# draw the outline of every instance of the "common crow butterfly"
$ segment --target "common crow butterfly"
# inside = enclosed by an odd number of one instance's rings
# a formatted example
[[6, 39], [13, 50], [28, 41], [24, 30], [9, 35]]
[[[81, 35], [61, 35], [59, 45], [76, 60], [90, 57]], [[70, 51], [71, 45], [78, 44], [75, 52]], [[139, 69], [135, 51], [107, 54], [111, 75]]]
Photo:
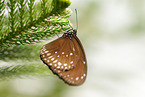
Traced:
[[[44, 63], [49, 67], [51, 71], [55, 74], [66, 83], [70, 85], [80, 85], [85, 81], [87, 74], [87, 63], [85, 53], [82, 45], [80, 41], [76, 35], [77, 34], [77, 30], [72, 28], [68, 30], [62, 35], [62, 36], [55, 40], [43, 46], [40, 52], [40, 57], [43, 62]], [[75, 9], [76, 13], [77, 15], [77, 11]], [[77, 16], [76, 19], [77, 21]]]

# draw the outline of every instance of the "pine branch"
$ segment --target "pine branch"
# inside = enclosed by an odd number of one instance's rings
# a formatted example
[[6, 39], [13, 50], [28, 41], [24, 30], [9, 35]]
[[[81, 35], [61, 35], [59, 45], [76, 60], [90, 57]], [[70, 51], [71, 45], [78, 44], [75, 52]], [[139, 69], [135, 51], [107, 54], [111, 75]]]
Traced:
[[[10, 2], [7, 2], [8, 10], [10, 10], [9, 13], [9, 19], [8, 24], [10, 24], [7, 30], [11, 29], [10, 30], [10, 31], [3, 36], [5, 37], [0, 36], [0, 45], [3, 46], [7, 46], [23, 44], [27, 44], [31, 43], [38, 42], [43, 39], [52, 36], [56, 30], [59, 34], [61, 31], [61, 27], [64, 27], [65, 29], [69, 28], [68, 24], [68, 20], [67, 18], [71, 15], [71, 11], [69, 9], [65, 10], [65, 8], [69, 6], [70, 2], [67, 1], [66, 0], [64, 4], [64, 0], [42, 0], [41, 5], [40, 7], [40, 3], [36, 4], [34, 4], [34, 0], [30, 0], [28, 3], [28, 7], [26, 7], [27, 3], [23, 1], [25, 0], [19, 0], [19, 2], [15, 2], [15, 0], [10, 0]], [[24, 15], [24, 10], [26, 11]], [[46, 7], [50, 6], [49, 7], [49, 8]], [[15, 19], [19, 18], [18, 19], [18, 20]], [[18, 6], [18, 10], [17, 8]], [[37, 12], [36, 10], [37, 8]], [[38, 14], [39, 12], [39, 16]], [[46, 10], [47, 9], [49, 10]]]
[[[4, 1], [0, 1], [0, 19], [1, 19], [0, 23], [1, 27], [0, 38], [0, 80], [6, 80], [12, 78], [32, 75], [35, 76], [44, 76], [50, 74], [50, 72], [47, 67], [42, 64], [39, 57], [39, 51], [43, 44], [40, 40], [45, 40], [57, 34], [61, 33], [62, 30], [66, 30], [70, 28], [68, 18], [69, 18], [71, 14], [71, 10], [67, 8], [70, 4], [70, 0], [41, 0], [41, 2], [37, 3], [33, 0], [9, 0], [8, 2]], [[4, 15], [6, 9], [7, 7], [8, 12], [8, 16]]]
[[0, 69], [0, 80], [7, 80], [18, 77], [21, 78], [25, 78], [26, 76], [28, 77], [32, 77], [33, 74], [33, 78], [35, 76], [39, 77], [38, 76], [42, 77], [40, 76], [46, 76], [50, 75], [51, 72], [48, 70], [49, 69], [43, 66], [39, 64], [41, 63], [36, 62], [38, 63], [35, 62], [33, 63], [29, 63], [32, 65], [25, 65], [27, 64], [19, 65], [4, 66], [1, 68]]
[[[3, 30], [1, 29], [5, 29], [5, 25], [4, 27], [5, 22], [4, 19], [5, 21], [4, 15], [5, 9], [4, 11], [5, 7], [4, 0], [0, 1], [0, 31], [1, 31]], [[3, 36], [3, 33], [1, 32], [0, 34], [1, 38], [0, 36], [0, 41]], [[4, 31], [5, 31], [6, 30], [4, 30]]]

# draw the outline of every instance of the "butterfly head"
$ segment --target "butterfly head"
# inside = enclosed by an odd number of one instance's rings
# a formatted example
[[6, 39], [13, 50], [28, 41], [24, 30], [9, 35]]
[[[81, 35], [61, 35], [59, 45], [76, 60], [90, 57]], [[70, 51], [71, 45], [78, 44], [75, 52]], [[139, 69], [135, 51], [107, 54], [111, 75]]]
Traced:
[[77, 30], [75, 29], [70, 29], [66, 31], [66, 32], [62, 35], [67, 38], [72, 39], [73, 36], [76, 36]]

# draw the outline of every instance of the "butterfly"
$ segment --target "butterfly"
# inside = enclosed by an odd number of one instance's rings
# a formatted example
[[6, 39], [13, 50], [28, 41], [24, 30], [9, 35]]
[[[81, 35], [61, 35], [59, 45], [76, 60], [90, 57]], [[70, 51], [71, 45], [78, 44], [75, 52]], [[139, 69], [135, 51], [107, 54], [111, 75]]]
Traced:
[[[77, 36], [77, 30], [72, 28], [70, 29], [69, 29], [59, 38], [43, 46], [41, 50], [40, 51], [40, 57], [44, 64], [46, 64], [54, 74], [55, 74], [66, 83], [69, 85], [80, 85], [85, 81], [87, 74], [87, 62], [84, 50], [82, 45], [78, 37]], [[77, 11], [75, 8], [76, 15], [77, 27], [78, 29]]]
[[80, 85], [85, 81], [87, 74], [87, 63], [85, 53], [82, 45], [80, 41], [76, 35], [77, 31], [76, 29], [69, 29], [59, 38], [43, 46], [40, 52], [40, 57], [43, 62], [44, 63], [49, 67], [51, 71], [55, 74], [66, 83], [70, 85]]

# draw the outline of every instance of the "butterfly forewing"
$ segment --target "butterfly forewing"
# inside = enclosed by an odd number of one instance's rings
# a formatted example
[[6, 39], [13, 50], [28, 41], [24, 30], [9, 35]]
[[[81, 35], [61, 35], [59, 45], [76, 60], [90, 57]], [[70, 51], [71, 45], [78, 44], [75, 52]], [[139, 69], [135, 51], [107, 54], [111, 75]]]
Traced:
[[40, 54], [41, 58], [45, 64], [46, 63], [49, 66], [62, 70], [69, 70], [73, 68], [75, 66], [78, 59], [78, 55], [77, 51], [78, 53], [77, 48], [75, 51], [75, 45], [72, 43], [74, 42], [69, 39], [64, 37], [60, 37], [60, 38], [49, 43], [44, 46], [43, 47], [41, 50]]
[[41, 51], [40, 52], [40, 56], [42, 61], [51, 69], [53, 73], [57, 75], [65, 82], [70, 85], [79, 85], [83, 83], [85, 81], [87, 73], [87, 64], [85, 55], [82, 44], [81, 43], [79, 39], [77, 38], [75, 30], [71, 30], [67, 32], [66, 31], [63, 36], [49, 43], [42, 47]]

